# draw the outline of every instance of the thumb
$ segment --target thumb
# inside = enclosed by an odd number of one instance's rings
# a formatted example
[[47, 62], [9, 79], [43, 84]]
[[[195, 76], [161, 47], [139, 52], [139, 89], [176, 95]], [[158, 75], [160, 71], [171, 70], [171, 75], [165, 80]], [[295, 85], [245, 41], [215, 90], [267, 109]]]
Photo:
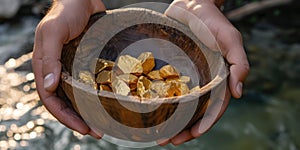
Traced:
[[[43, 82], [43, 86], [45, 90], [51, 93], [55, 91], [58, 85], [60, 77], [61, 69], [61, 65], [60, 61], [63, 44], [65, 40], [68, 35], [68, 30], [66, 30], [64, 25], [57, 24], [56, 22], [48, 21], [49, 22], [44, 22], [39, 25], [37, 32], [36, 42], [37, 48], [36, 52], [39, 58], [42, 62], [41, 65], [42, 71], [41, 69], [42, 77], [44, 78]], [[56, 27], [52, 26], [56, 24]]]
[[48, 36], [44, 36], [44, 40], [42, 46], [42, 50], [43, 54], [42, 55], [42, 72], [44, 80], [44, 88], [49, 92], [54, 92], [56, 89], [59, 83], [60, 76], [61, 70], [61, 65], [60, 61], [63, 44], [62, 40], [59, 40], [59, 34], [51, 36], [50, 34], [50, 36], [46, 34]]
[[56, 89], [59, 83], [61, 70], [61, 65], [60, 61], [56, 57], [48, 56], [44, 56], [42, 60], [43, 64], [42, 63], [43, 67], [44, 86], [45, 90], [47, 90], [49, 92], [54, 92]]
[[232, 96], [236, 98], [240, 98], [242, 96], [243, 84], [248, 74], [250, 69], [249, 64], [247, 57], [247, 56], [243, 47], [242, 37], [239, 31], [232, 26], [228, 26], [224, 31], [218, 33], [217, 40], [220, 44], [221, 49], [223, 54], [230, 65], [230, 70], [229, 85]]

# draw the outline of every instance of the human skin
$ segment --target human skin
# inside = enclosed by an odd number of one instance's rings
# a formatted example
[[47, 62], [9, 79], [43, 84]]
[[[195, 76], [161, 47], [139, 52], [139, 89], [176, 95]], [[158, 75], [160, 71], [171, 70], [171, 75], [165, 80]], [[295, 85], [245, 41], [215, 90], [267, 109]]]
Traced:
[[[229, 21], [221, 12], [218, 7], [221, 6], [224, 0], [175, 0], [169, 7], [165, 13], [168, 16], [176, 19], [189, 26], [193, 33], [208, 47], [213, 50], [220, 50], [222, 55], [225, 57], [230, 66], [230, 75], [228, 79], [228, 84], [225, 95], [222, 97], [217, 97], [222, 101], [222, 105], [220, 110], [215, 110], [213, 115], [206, 115], [209, 117], [216, 115], [217, 116], [213, 123], [210, 124], [205, 128], [200, 127], [200, 121], [194, 125], [191, 129], [183, 131], [174, 137], [170, 139], [165, 140], [160, 143], [160, 145], [164, 145], [170, 142], [174, 145], [178, 145], [191, 140], [200, 136], [211, 128], [219, 119], [224, 113], [229, 103], [231, 95], [235, 98], [240, 98], [242, 95], [243, 82], [244, 82], [248, 74], [249, 70], [249, 65], [246, 54], [243, 47], [242, 37], [240, 33]], [[202, 118], [205, 119], [210, 119], [208, 118]]]
[[59, 121], [66, 126], [84, 135], [88, 134], [99, 139], [102, 135], [90, 129], [87, 125], [71, 107], [70, 109], [65, 102], [55, 95], [55, 91], [58, 85], [61, 71], [61, 65], [60, 60], [63, 44], [67, 43], [78, 36], [85, 28], [91, 15], [97, 12], [105, 11], [105, 6], [101, 1], [97, 0], [54, 0], [52, 7], [47, 14], [38, 25], [36, 29], [32, 63], [38, 93], [43, 104], [52, 115]]
[[[35, 35], [35, 39], [32, 62], [33, 69], [37, 86], [37, 90], [43, 104], [52, 115], [59, 121], [66, 126], [84, 135], [88, 134], [96, 138], [101, 138], [102, 134], [93, 130], [81, 119], [79, 115], [62, 100], [56, 96], [55, 91], [59, 82], [61, 70], [60, 58], [63, 45], [75, 38], [81, 33], [87, 24], [90, 17], [93, 13], [104, 11], [105, 7], [101, 0], [55, 0], [52, 7], [47, 14], [41, 21], [37, 27]], [[188, 24], [190, 20], [186, 20], [182, 15], [172, 12], [171, 6], [177, 6], [193, 14], [203, 21], [215, 38], [221, 50], [221, 52], [230, 65], [230, 73], [227, 91], [221, 111], [217, 112], [219, 119], [227, 107], [231, 95], [236, 98], [241, 98], [243, 83], [249, 71], [249, 66], [245, 52], [243, 48], [242, 38], [240, 34], [231, 24], [218, 8], [225, 0], [218, 0], [215, 2], [211, 0], [175, 0], [170, 6], [166, 14], [171, 17]], [[161, 146], [171, 142], [172, 144], [177, 145], [198, 137], [210, 128], [199, 131], [199, 123], [196, 123], [191, 129], [182, 132], [173, 138], [160, 142]], [[207, 43], [210, 45], [215, 46], [214, 43]]]

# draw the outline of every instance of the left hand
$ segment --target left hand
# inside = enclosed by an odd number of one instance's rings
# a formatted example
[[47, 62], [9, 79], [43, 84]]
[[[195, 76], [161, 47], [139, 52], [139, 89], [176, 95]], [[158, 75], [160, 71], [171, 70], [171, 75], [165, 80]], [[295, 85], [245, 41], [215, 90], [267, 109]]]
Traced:
[[86, 26], [91, 15], [105, 10], [104, 4], [99, 0], [54, 0], [52, 7], [36, 28], [32, 62], [33, 70], [37, 87], [37, 91], [42, 102], [46, 109], [59, 121], [67, 127], [84, 135], [88, 134], [98, 139], [101, 138], [102, 134], [90, 128], [84, 120], [70, 107], [60, 98], [56, 94], [56, 89], [59, 83], [61, 71], [61, 65], [60, 61], [63, 44], [67, 43], [78, 36], [83, 31], [85, 26]]
[[[208, 115], [207, 115], [202, 119], [205, 124], [200, 126], [201, 119], [191, 129], [183, 131], [171, 139], [160, 142], [159, 145], [165, 145], [171, 142], [174, 145], [178, 145], [198, 137], [210, 129], [219, 119], [223, 114], [228, 106], [231, 95], [236, 98], [240, 98], [242, 94], [243, 83], [247, 76], [249, 71], [249, 65], [246, 54], [243, 47], [242, 37], [240, 33], [221, 12], [212, 0], [175, 0], [166, 11], [165, 14], [189, 26], [192, 32], [209, 48], [213, 50], [221, 50], [221, 54], [225, 57], [230, 66], [230, 74], [225, 95], [218, 97], [221, 109], [214, 109], [214, 105], [209, 106], [214, 110]], [[208, 124], [206, 120], [210, 120]]]

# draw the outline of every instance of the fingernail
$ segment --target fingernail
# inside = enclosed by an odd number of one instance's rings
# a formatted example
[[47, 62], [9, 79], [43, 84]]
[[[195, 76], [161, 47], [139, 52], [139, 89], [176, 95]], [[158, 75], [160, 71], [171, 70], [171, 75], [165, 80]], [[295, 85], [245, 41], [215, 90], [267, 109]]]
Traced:
[[44, 79], [44, 87], [45, 89], [50, 87], [50, 86], [54, 84], [54, 74], [52, 73], [48, 74], [47, 74]]
[[236, 90], [239, 98], [240, 97], [242, 96], [243, 84], [242, 82], [239, 82], [236, 87]]

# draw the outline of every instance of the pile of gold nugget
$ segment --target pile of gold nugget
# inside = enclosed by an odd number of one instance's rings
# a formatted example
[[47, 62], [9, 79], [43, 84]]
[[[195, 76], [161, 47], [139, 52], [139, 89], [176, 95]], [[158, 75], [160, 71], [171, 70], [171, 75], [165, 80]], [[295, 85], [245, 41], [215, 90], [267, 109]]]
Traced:
[[116, 63], [111, 61], [98, 58], [92, 61], [90, 67], [90, 71], [79, 71], [79, 81], [88, 84], [92, 86], [97, 90], [103, 90], [126, 96], [130, 95], [148, 99], [169, 97], [178, 96], [184, 95], [189, 93], [201, 89], [197, 86], [190, 90], [188, 84], [190, 81], [190, 77], [186, 76], [181, 76], [179, 72], [174, 67], [170, 65], [166, 65], [162, 67], [158, 70], [152, 70], [155, 66], [155, 60], [151, 52], [145, 52], [140, 54], [139, 58], [135, 58], [129, 55], [123, 55], [119, 57]]

